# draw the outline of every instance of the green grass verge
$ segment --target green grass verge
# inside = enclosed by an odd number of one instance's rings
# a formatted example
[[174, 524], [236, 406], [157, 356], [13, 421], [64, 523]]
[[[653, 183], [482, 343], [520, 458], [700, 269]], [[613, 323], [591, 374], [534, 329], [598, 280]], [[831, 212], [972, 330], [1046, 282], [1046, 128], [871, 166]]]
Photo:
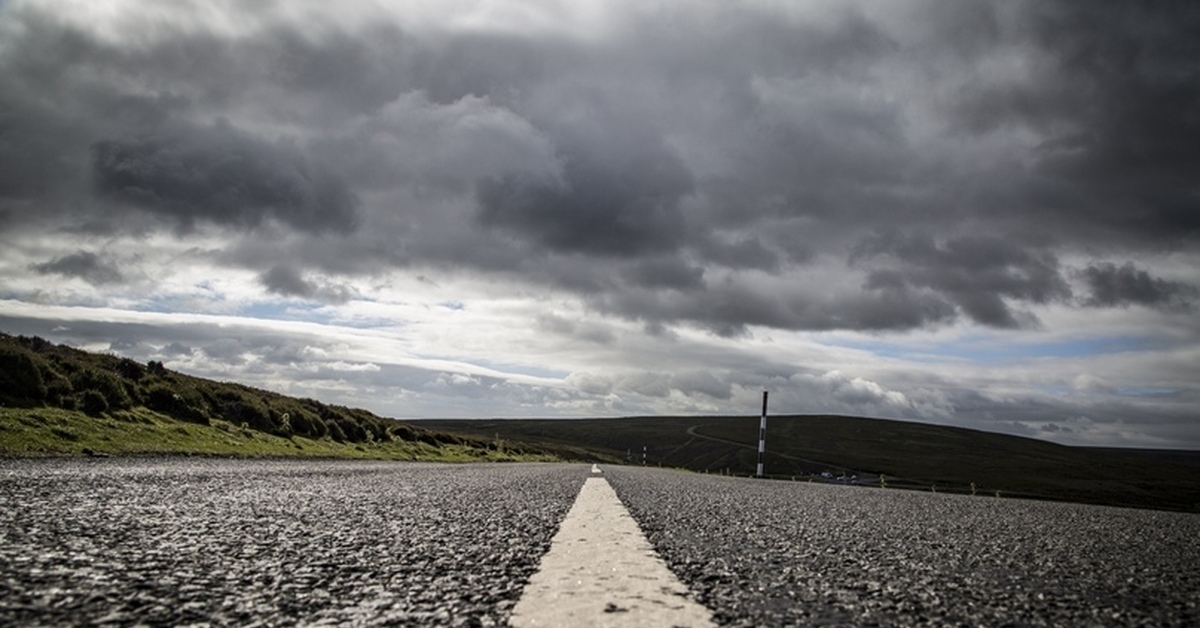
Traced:
[[287, 438], [237, 426], [223, 420], [214, 420], [208, 425], [183, 422], [144, 408], [115, 412], [98, 417], [89, 416], [81, 412], [52, 408], [0, 408], [0, 456], [21, 457], [75, 455], [198, 455], [244, 457], [308, 457], [451, 462], [489, 461], [561, 461], [561, 456], [547, 452], [516, 452], [500, 447], [487, 448], [461, 444], [444, 443], [436, 446], [425, 442], [397, 440], [354, 443], [294, 436]]

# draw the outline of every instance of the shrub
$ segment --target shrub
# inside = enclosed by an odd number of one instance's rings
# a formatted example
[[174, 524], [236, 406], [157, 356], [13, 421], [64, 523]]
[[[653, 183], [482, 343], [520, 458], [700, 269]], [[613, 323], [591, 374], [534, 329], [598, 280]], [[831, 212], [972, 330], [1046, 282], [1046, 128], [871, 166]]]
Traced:
[[338, 423], [332, 421], [326, 423], [328, 436], [330, 436], [334, 441], [341, 442], [346, 442], [347, 438], [345, 434]]
[[43, 372], [43, 378], [47, 380], [46, 386], [47, 390], [46, 401], [49, 405], [66, 409], [75, 409], [74, 389], [70, 381], [66, 378], [49, 369], [47, 373]]
[[128, 358], [123, 358], [117, 363], [116, 371], [124, 378], [136, 382], [142, 379], [146, 374], [146, 369], [140, 364]]
[[389, 430], [393, 438], [403, 441], [411, 441], [415, 440], [415, 434], [411, 426], [404, 424], [400, 424], [391, 427]]
[[29, 351], [19, 347], [0, 346], [0, 399], [5, 399], [11, 403], [38, 403], [45, 399], [48, 391], [38, 363], [42, 361]]
[[223, 400], [221, 408], [223, 417], [231, 422], [238, 423], [244, 423], [253, 429], [266, 432], [273, 431], [275, 426], [271, 418], [269, 409], [258, 399], [248, 394], [243, 394], [237, 391], [228, 391], [220, 394]]
[[104, 394], [95, 389], [87, 389], [80, 395], [78, 405], [81, 410], [92, 416], [97, 416], [109, 410], [110, 406]]
[[129, 391], [122, 380], [111, 372], [93, 368], [85, 368], [72, 375], [71, 384], [76, 391], [95, 391], [104, 397], [107, 407], [115, 410], [132, 408], [133, 401]]
[[146, 393], [146, 404], [149, 408], [177, 419], [200, 424], [209, 424], [208, 412], [202, 396], [193, 389], [183, 388], [177, 390], [161, 383], [153, 386]]

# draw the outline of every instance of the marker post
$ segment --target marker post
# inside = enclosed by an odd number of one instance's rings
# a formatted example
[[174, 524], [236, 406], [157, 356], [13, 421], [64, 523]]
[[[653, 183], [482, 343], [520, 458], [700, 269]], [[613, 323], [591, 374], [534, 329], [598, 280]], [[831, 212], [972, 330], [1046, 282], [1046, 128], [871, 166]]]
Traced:
[[767, 415], [768, 395], [768, 391], [763, 391], [758, 450], [758, 459], [757, 464], [756, 477], [761, 478], [764, 476], [765, 436]]

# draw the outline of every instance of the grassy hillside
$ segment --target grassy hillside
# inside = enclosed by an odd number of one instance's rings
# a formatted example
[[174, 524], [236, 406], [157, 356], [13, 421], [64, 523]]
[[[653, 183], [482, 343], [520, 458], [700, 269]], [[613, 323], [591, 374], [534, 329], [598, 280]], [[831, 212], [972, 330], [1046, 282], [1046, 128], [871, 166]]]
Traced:
[[144, 408], [117, 411], [100, 416], [89, 416], [81, 412], [51, 408], [0, 408], [0, 455], [201, 455], [251, 457], [313, 457], [460, 462], [473, 461], [560, 460], [556, 454], [501, 447], [483, 447], [467, 438], [457, 443], [394, 439], [358, 443], [296, 436], [284, 437], [242, 427], [217, 419], [206, 425], [182, 422]]
[[[1168, 457], [1139, 452], [1069, 447], [1038, 440], [953, 427], [877, 419], [830, 416], [775, 416], [768, 419], [766, 475], [778, 478], [824, 481], [855, 477], [860, 484], [996, 496], [1023, 497], [1200, 512], [1200, 468], [1172, 463]], [[420, 421], [427, 428], [546, 444], [558, 443], [590, 448], [640, 465], [644, 445], [648, 464], [686, 468], [709, 473], [753, 474], [757, 459], [758, 417], [638, 417], [619, 419], [554, 420]]]
[[529, 460], [594, 459], [589, 453], [566, 446], [535, 446], [437, 431], [379, 417], [364, 410], [331, 405], [312, 399], [298, 399], [234, 383], [216, 382], [171, 371], [158, 361], [144, 364], [116, 356], [90, 353], [40, 339], [0, 334], [0, 455], [111, 454], [154, 453], [269, 456], [325, 456], [423, 460]]

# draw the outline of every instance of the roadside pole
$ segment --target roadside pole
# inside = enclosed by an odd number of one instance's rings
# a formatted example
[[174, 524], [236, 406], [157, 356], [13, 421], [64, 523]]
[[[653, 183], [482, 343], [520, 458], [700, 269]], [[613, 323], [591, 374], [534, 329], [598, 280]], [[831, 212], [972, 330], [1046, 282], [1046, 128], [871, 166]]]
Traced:
[[764, 476], [765, 434], [766, 428], [768, 396], [768, 391], [763, 391], [759, 441], [758, 446], [758, 459], [757, 464], [756, 477], [761, 478]]

